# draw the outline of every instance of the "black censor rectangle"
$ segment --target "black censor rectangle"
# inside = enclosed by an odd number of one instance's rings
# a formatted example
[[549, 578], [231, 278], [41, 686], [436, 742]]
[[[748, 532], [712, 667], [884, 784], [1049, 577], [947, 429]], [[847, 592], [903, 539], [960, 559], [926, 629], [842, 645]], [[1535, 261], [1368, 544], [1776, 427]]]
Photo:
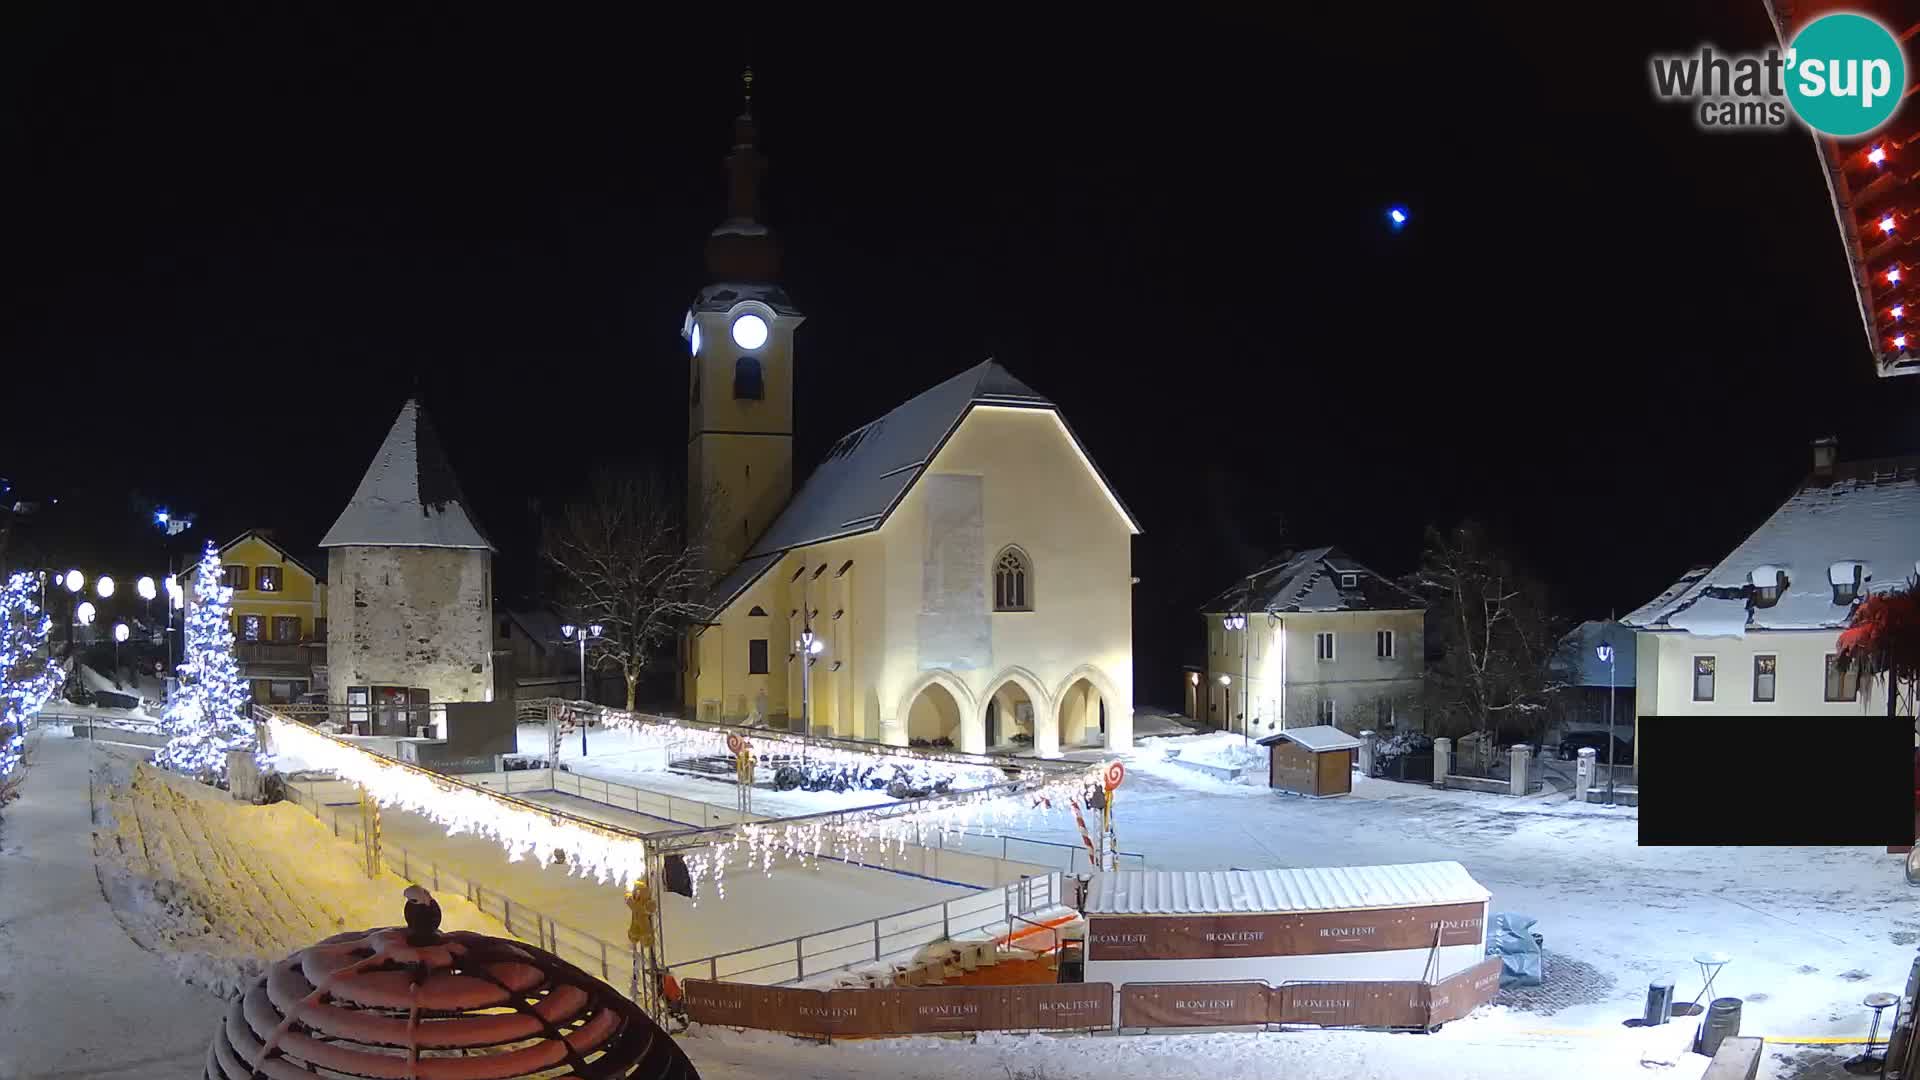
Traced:
[[1783, 717], [1771, 716], [1648, 716], [1639, 718], [1634, 756], [1637, 767], [1639, 843], [1643, 846], [1903, 846], [1915, 843], [1915, 723], [1912, 717], [1856, 716]]

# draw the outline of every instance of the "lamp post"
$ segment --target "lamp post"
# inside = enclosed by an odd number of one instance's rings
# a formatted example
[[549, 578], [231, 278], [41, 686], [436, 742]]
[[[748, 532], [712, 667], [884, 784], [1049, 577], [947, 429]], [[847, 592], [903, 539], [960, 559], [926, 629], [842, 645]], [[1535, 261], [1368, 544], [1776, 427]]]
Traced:
[[113, 632], [115, 647], [114, 657], [115, 661], [114, 682], [116, 687], [120, 687], [120, 657], [119, 653], [120, 645], [130, 637], [130, 630], [125, 622], [115, 623]]
[[1250, 669], [1249, 644], [1245, 632], [1247, 621], [1245, 613], [1227, 615], [1223, 617], [1223, 628], [1229, 632], [1238, 631], [1241, 636], [1240, 644], [1243, 662], [1243, 669], [1241, 683], [1241, 702], [1240, 721], [1243, 733], [1243, 742], [1250, 743], [1250, 708], [1247, 696], [1250, 684]]
[[[84, 575], [77, 569], [71, 569], [59, 578], [65, 588], [72, 594], [76, 596], [84, 589], [85, 582]], [[68, 645], [70, 653], [75, 643], [77, 621], [69, 619]]]
[[158, 588], [154, 579], [149, 576], [141, 576], [136, 583], [136, 591], [145, 603], [147, 624], [145, 630], [149, 644], [153, 621], [151, 613], [152, 604], [158, 593]]
[[163, 535], [163, 554], [166, 564], [166, 586], [171, 602], [168, 609], [168, 623], [166, 629], [168, 653], [168, 671], [173, 672], [174, 610], [183, 607], [183, 597], [176, 582], [171, 540], [191, 528], [194, 522], [193, 516], [174, 513], [162, 506], [153, 511], [153, 524]]
[[[585, 663], [587, 644], [590, 639], [599, 639], [602, 635], [604, 627], [600, 624], [591, 624], [582, 628], [567, 623], [561, 627], [562, 638], [577, 641], [579, 651], [580, 673], [580, 701], [587, 701], [587, 691], [585, 675]], [[587, 756], [587, 725], [583, 719], [581, 724], [582, 746], [582, 757]]]
[[1617, 740], [1614, 724], [1615, 649], [1610, 643], [1603, 642], [1596, 649], [1597, 658], [1608, 666], [1609, 676], [1608, 721], [1609, 749], [1608, 760], [1609, 769], [1608, 782], [1608, 805], [1615, 805], [1614, 774], [1616, 759], [1615, 747]]
[[795, 646], [796, 650], [802, 661], [802, 727], [806, 738], [810, 741], [812, 732], [810, 717], [810, 672], [815, 660], [824, 651], [825, 643], [812, 632], [809, 617], [803, 620], [803, 630]]

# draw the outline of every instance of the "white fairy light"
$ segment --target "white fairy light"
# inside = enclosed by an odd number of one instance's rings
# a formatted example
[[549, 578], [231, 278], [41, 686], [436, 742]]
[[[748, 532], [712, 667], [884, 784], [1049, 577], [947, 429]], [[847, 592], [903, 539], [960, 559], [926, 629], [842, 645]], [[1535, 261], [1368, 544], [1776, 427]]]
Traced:
[[470, 833], [491, 838], [505, 848], [510, 862], [530, 855], [542, 866], [553, 865], [555, 852], [564, 852], [567, 872], [626, 887], [645, 876], [646, 850], [641, 837], [587, 825], [557, 814], [545, 813], [489, 792], [460, 785], [339, 741], [299, 723], [274, 716], [267, 721], [276, 754], [297, 758], [307, 768], [330, 771], [362, 787], [377, 804], [411, 811], [447, 827], [448, 835]]

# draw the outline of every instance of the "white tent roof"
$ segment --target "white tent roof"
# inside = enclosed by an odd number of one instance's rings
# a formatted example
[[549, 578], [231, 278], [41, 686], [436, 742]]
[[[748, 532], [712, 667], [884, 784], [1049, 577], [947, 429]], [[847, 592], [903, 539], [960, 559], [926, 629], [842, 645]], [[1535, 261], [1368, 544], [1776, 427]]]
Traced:
[[1490, 892], [1471, 877], [1459, 862], [1433, 862], [1402, 865], [1217, 871], [1116, 871], [1097, 874], [1092, 878], [1086, 914], [1134, 915], [1256, 913], [1343, 910], [1481, 902], [1490, 898]]
[[416, 400], [409, 400], [404, 406], [346, 508], [322, 540], [319, 547], [360, 546], [422, 547], [493, 550], [468, 512], [434, 429]]

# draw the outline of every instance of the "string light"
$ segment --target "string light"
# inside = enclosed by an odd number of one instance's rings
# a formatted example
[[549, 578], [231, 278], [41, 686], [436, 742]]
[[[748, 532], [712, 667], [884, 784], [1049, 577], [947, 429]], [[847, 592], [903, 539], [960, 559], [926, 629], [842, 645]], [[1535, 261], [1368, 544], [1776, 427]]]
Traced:
[[1907, 339], [1905, 335], [1898, 335], [1893, 338], [1893, 344], [1896, 349], [1905, 349]]
[[1887, 157], [1883, 147], [1879, 146], [1874, 146], [1867, 155], [1867, 160], [1871, 163], [1877, 166], [1882, 165]]
[[1891, 308], [1890, 315], [1897, 320], [1903, 318], [1904, 313], [1904, 309], [1903, 305], [1896, 305]]
[[[862, 786], [876, 773], [937, 795], [799, 818], [746, 822], [721, 828], [678, 832], [696, 906], [705, 885], [724, 900], [727, 870], [737, 867], [771, 876], [780, 864], [811, 865], [824, 858], [859, 864], [900, 857], [908, 847], [973, 833], [995, 836], [1088, 796], [1100, 784], [1098, 764], [1062, 774], [1028, 765], [1016, 769], [1027, 789], [1010, 794], [1005, 770], [961, 758], [895, 754], [880, 748], [867, 752], [811, 745], [805, 766], [814, 779]], [[567, 872], [626, 887], [644, 878], [648, 848], [642, 836], [589, 822], [417, 769], [263, 710], [274, 757], [296, 759], [304, 768], [327, 770], [362, 787], [376, 804], [409, 810], [446, 827], [449, 835], [470, 833], [491, 838], [506, 850], [510, 861], [530, 856], [546, 866], [562, 851]], [[641, 747], [702, 755], [725, 747], [728, 731], [692, 727], [678, 720], [606, 710], [598, 715], [606, 726], [631, 729]], [[789, 749], [798, 741], [762, 733], [745, 737], [758, 758]], [[697, 847], [701, 835], [711, 835], [711, 843]]]
[[1879, 225], [1883, 233], [1890, 234], [1894, 232], [1896, 227], [1895, 220], [1890, 214], [1880, 220]]
[[1896, 284], [1900, 281], [1901, 275], [1900, 268], [1896, 267], [1886, 271], [1886, 280], [1891, 284]]
[[268, 713], [266, 721], [274, 759], [294, 758], [305, 768], [330, 771], [362, 788], [381, 807], [398, 807], [445, 826], [449, 836], [468, 833], [492, 839], [506, 850], [509, 862], [532, 856], [538, 866], [554, 865], [556, 852], [564, 852], [568, 873], [626, 887], [645, 876], [646, 850], [643, 838], [620, 830], [591, 826], [579, 820], [492, 792], [448, 780], [338, 740], [305, 725]]
[[195, 572], [195, 602], [185, 621], [185, 662], [179, 666], [181, 685], [168, 703], [162, 723], [169, 740], [155, 755], [155, 764], [187, 774], [215, 780], [227, 774], [227, 752], [232, 749], [258, 749], [252, 725], [245, 712], [249, 691], [233, 652], [235, 640], [231, 619], [233, 589], [221, 584], [222, 572], [218, 550], [209, 541]]
[[66, 673], [48, 658], [38, 658], [53, 625], [36, 600], [42, 586], [42, 575], [21, 572], [10, 575], [0, 593], [0, 781], [4, 779], [18, 766], [24, 755], [25, 732], [35, 713], [59, 691]]

